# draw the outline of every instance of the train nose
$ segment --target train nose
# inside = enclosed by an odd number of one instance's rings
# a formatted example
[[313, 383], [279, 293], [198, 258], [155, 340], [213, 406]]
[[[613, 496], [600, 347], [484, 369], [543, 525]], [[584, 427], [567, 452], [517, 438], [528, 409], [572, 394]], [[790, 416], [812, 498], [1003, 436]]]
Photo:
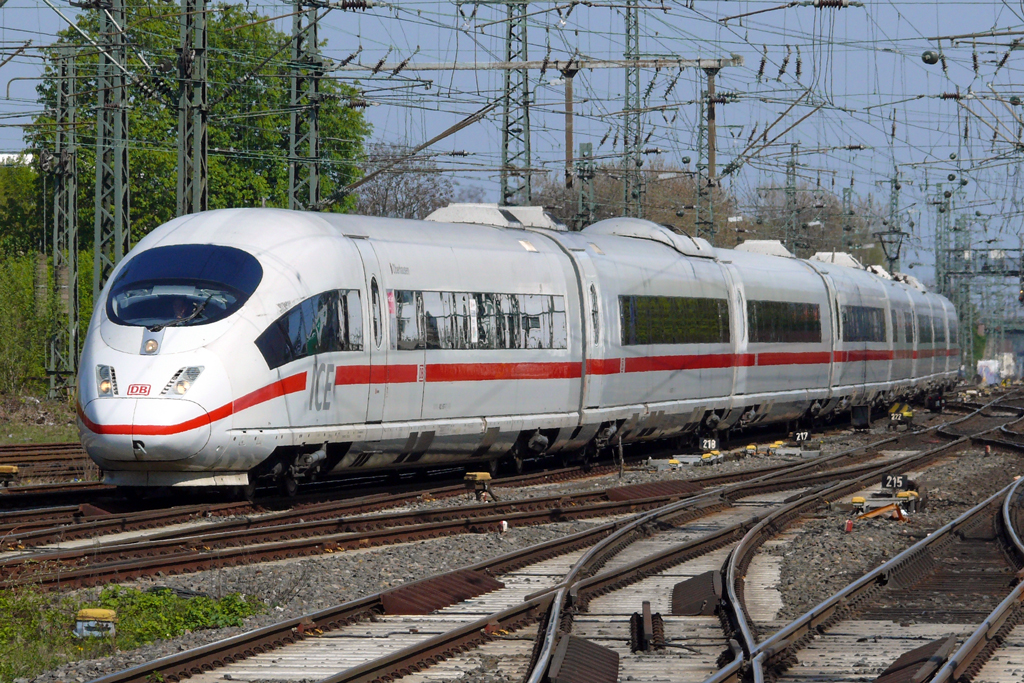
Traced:
[[83, 409], [83, 442], [88, 452], [108, 461], [154, 462], [183, 460], [197, 454], [210, 439], [210, 415], [198, 403], [182, 398], [142, 398], [138, 399], [100, 398], [89, 402]]

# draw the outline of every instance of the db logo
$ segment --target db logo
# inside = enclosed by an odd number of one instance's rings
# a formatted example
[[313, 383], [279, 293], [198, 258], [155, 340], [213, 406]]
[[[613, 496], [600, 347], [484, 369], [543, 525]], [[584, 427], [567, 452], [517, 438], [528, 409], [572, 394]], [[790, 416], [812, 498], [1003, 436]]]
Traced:
[[132, 384], [128, 386], [127, 396], [148, 396], [150, 392], [150, 385], [140, 384]]

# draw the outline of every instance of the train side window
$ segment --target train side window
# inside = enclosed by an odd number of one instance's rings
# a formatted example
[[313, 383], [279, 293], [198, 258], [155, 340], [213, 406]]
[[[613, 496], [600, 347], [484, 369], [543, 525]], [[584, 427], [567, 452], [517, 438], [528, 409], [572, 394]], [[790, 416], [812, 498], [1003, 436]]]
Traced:
[[254, 342], [272, 370], [295, 360], [322, 353], [362, 350], [362, 326], [359, 293], [355, 290], [332, 290], [318, 294], [299, 303], [274, 322]]
[[936, 316], [932, 316], [932, 319], [934, 327], [934, 336], [935, 342], [945, 344], [946, 340], [946, 335], [944, 322], [942, 317]]
[[841, 310], [842, 320], [842, 341], [847, 342], [886, 342], [886, 337], [884, 309], [880, 308], [863, 306], [842, 306]]
[[898, 327], [897, 322], [897, 312], [895, 308], [890, 308], [890, 314], [891, 340], [893, 344], [897, 342]]
[[919, 314], [915, 317], [917, 318], [918, 336], [918, 344], [929, 344], [933, 343], [933, 337], [930, 316], [923, 314]]
[[395, 310], [391, 318], [391, 348], [397, 350], [411, 350], [424, 347], [420, 331], [420, 316], [417, 304], [417, 293], [409, 290], [393, 290]]
[[550, 296], [551, 304], [551, 344], [550, 348], [557, 349], [566, 349], [568, 337], [567, 314], [565, 308], [564, 298], [560, 296]]
[[524, 348], [523, 322], [522, 311], [522, 299], [520, 295], [512, 294], [498, 295], [498, 301], [503, 332], [505, 336], [505, 348], [512, 349]]
[[909, 310], [901, 312], [904, 329], [904, 342], [910, 344], [914, 344], [914, 330], [913, 317]]
[[730, 343], [729, 307], [727, 299], [654, 296], [635, 296], [620, 296], [621, 339], [623, 345], [719, 343]]
[[959, 342], [959, 334], [958, 321], [955, 317], [949, 316], [947, 318], [949, 326], [949, 343], [956, 346]]
[[498, 339], [497, 318], [497, 309], [494, 294], [477, 293], [473, 295], [476, 306], [476, 325], [477, 331], [476, 348], [485, 349], [503, 348]]
[[372, 320], [373, 332], [375, 346], [379, 349], [381, 344], [382, 330], [380, 295], [376, 279], [372, 277], [371, 282]]
[[598, 345], [600, 341], [600, 325], [599, 306], [596, 289], [595, 285], [591, 284], [590, 288], [591, 308], [592, 325], [593, 333], [593, 344]]
[[423, 326], [424, 340], [428, 349], [449, 349], [456, 348], [453, 343], [452, 306], [452, 295], [448, 293], [436, 292], [423, 292], [421, 296], [423, 304]]
[[814, 303], [748, 300], [747, 306], [750, 343], [821, 343], [821, 327], [820, 306]]

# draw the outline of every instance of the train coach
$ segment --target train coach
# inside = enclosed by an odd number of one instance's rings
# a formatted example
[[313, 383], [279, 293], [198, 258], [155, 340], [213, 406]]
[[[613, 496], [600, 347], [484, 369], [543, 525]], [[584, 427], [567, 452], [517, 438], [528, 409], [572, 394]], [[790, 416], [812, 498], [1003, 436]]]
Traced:
[[547, 228], [401, 220], [271, 209], [231, 209], [179, 217], [151, 232], [118, 264], [97, 302], [84, 345], [78, 381], [79, 427], [84, 446], [110, 484], [124, 486], [255, 486], [257, 481], [275, 480], [292, 493], [298, 483], [332, 473], [357, 473], [462, 463], [484, 468], [534, 455], [578, 456], [614, 443], [718, 434], [766, 422], [832, 417], [852, 408], [914, 395], [940, 396], [958, 376], [957, 319], [949, 300], [883, 274], [818, 260], [716, 248], [652, 222], [629, 218], [607, 219], [578, 232]]

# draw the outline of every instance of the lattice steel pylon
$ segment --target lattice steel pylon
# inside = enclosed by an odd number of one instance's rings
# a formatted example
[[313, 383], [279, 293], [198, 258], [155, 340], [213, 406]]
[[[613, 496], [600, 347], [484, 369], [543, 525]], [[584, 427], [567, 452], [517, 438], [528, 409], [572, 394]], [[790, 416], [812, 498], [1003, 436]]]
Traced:
[[965, 216], [958, 216], [953, 227], [953, 257], [950, 264], [955, 270], [964, 273], [957, 277], [953, 293], [953, 302], [959, 319], [961, 356], [961, 361], [966, 370], [972, 369], [974, 354], [974, 334], [975, 322], [974, 318], [975, 308], [972, 302], [972, 279], [969, 273], [972, 269], [971, 252], [971, 237], [970, 224]]
[[787, 217], [786, 216], [785, 247], [795, 254], [796, 250], [795, 242], [798, 234], [798, 226], [799, 220], [796, 196], [797, 190], [797, 175], [799, 143], [791, 143], [790, 148], [790, 157], [787, 162], [786, 169], [785, 204]]
[[951, 198], [952, 194], [949, 190], [943, 191], [943, 187], [940, 183], [937, 187], [938, 193], [936, 197], [931, 203], [935, 205], [937, 210], [935, 244], [935, 267], [936, 289], [938, 293], [952, 300], [953, 296], [949, 274], [950, 266], [949, 262], [952, 244], [950, 238]]
[[181, 0], [180, 34], [181, 44], [179, 59], [177, 216], [208, 210], [208, 119], [209, 113], [208, 90], [208, 48], [206, 0]]
[[623, 179], [624, 193], [624, 212], [626, 216], [643, 217], [643, 186], [641, 146], [642, 136], [641, 113], [640, 69], [637, 63], [639, 59], [639, 15], [638, 0], [625, 0], [625, 49], [624, 56], [627, 63], [625, 70], [624, 135]]
[[[531, 175], [530, 118], [530, 86], [528, 69], [506, 69], [504, 76], [500, 187], [500, 205], [530, 204], [532, 200]], [[512, 1], [507, 3], [507, 18], [505, 60], [509, 62], [526, 62], [528, 58], [527, 25], [527, 2]]]
[[65, 397], [74, 389], [77, 371], [79, 351], [78, 335], [79, 319], [77, 200], [77, 149], [76, 132], [77, 118], [75, 48], [60, 45], [57, 49], [57, 84], [54, 158], [50, 167], [55, 177], [52, 253], [53, 263], [53, 292], [57, 308], [50, 343], [47, 370], [49, 378], [49, 394], [51, 398]]
[[100, 290], [115, 266], [129, 250], [130, 237], [129, 165], [127, 140], [128, 128], [125, 67], [126, 63], [125, 14], [124, 0], [103, 0], [98, 3], [99, 15], [99, 45], [103, 48], [98, 56], [97, 89], [97, 114], [94, 261], [93, 288], [94, 301], [99, 301]]
[[319, 127], [320, 93], [320, 81], [324, 73], [324, 62], [318, 48], [318, 30], [317, 11], [319, 3], [299, 0], [296, 4], [296, 12], [293, 19], [291, 62], [290, 126], [289, 131], [289, 209], [304, 210], [318, 206], [321, 198], [321, 168]]
[[593, 143], [580, 143], [579, 148], [579, 156], [576, 160], [575, 176], [579, 179], [578, 188], [578, 202], [577, 213], [573, 222], [573, 230], [581, 230], [594, 221], [595, 212], [593, 186], [593, 179], [595, 175], [595, 165], [593, 157]]

